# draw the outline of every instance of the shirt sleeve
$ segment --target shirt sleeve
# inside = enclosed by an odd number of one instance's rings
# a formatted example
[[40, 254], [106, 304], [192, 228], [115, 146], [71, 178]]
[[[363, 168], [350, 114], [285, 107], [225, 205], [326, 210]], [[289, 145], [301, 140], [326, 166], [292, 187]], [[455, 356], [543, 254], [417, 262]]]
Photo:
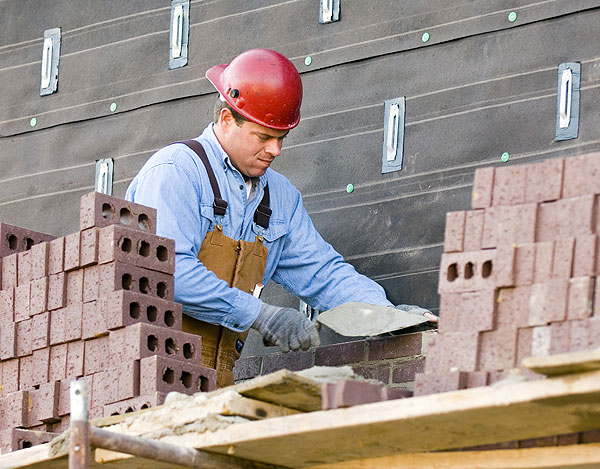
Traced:
[[135, 178], [127, 191], [126, 198], [133, 202], [157, 208], [157, 234], [175, 240], [176, 259], [175, 280], [175, 301], [181, 303], [186, 314], [203, 321], [222, 325], [233, 330], [240, 331], [248, 329], [256, 319], [262, 303], [255, 297], [238, 289], [230, 287], [202, 264], [197, 258], [203, 240], [209, 228], [210, 221], [201, 216], [201, 204], [206, 203], [212, 205], [212, 201], [202, 201], [201, 179], [192, 172], [197, 169], [192, 165], [176, 164], [177, 157], [170, 162], [160, 163], [146, 169]]
[[347, 302], [360, 302], [388, 306], [393, 306], [387, 299], [383, 288], [371, 279], [357, 272], [353, 266], [345, 262], [341, 255], [328, 243], [318, 233], [303, 205], [300, 194], [297, 190], [296, 202], [291, 215], [289, 231], [285, 239], [281, 257], [273, 276], [275, 281], [313, 307], [320, 310], [326, 310]]

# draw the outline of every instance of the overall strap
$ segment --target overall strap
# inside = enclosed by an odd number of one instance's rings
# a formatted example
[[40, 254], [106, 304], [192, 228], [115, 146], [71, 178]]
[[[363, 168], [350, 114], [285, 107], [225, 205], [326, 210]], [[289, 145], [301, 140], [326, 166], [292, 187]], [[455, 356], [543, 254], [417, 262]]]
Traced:
[[228, 204], [226, 201], [221, 198], [220, 190], [213, 170], [209, 162], [205, 151], [202, 145], [194, 139], [174, 143], [184, 144], [193, 150], [198, 156], [200, 158], [206, 169], [214, 196], [213, 208], [215, 216], [225, 216]]
[[270, 217], [273, 211], [270, 209], [269, 188], [266, 184], [264, 191], [264, 195], [254, 215], [254, 221], [260, 226], [265, 229], [268, 229]]

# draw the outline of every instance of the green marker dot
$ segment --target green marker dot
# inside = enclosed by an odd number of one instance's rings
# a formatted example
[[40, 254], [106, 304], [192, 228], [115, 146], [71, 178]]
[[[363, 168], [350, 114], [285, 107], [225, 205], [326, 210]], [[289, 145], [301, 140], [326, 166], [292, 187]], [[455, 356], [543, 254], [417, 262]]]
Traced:
[[117, 109], [117, 105], [114, 101], [110, 106], [110, 110], [111, 112], [115, 112]]
[[306, 66], [310, 66], [312, 63], [312, 57], [310, 56], [308, 56], [306, 57], [304, 62]]
[[37, 118], [33, 117], [30, 121], [30, 125], [31, 127], [35, 127], [37, 124]]
[[348, 184], [346, 188], [347, 193], [352, 193], [354, 191], [354, 187], [353, 184]]
[[516, 21], [517, 17], [517, 13], [513, 11], [514, 12], [510, 12], [508, 16], [508, 21], [511, 22], [511, 23]]
[[505, 163], [509, 161], [510, 156], [508, 152], [504, 152], [501, 157], [501, 161]]
[[424, 32], [426, 33], [423, 33], [422, 38], [422, 42], [426, 43], [427, 42], [428, 42], [430, 38], [430, 34], [428, 32]]

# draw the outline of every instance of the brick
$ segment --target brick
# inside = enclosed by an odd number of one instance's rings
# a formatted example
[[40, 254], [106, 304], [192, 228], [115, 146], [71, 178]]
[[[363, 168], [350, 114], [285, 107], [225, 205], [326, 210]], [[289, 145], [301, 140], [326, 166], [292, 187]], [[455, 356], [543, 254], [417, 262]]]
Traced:
[[89, 339], [108, 335], [109, 332], [107, 326], [106, 317], [104, 311], [102, 310], [100, 302], [93, 301], [83, 304], [82, 319], [82, 339]]
[[532, 348], [533, 332], [533, 328], [529, 327], [526, 327], [517, 329], [517, 346], [516, 365], [519, 366], [524, 358], [532, 356]]
[[594, 196], [584, 196], [575, 198], [563, 199], [553, 202], [543, 203], [539, 205], [536, 233], [536, 241], [552, 241], [561, 239], [593, 234], [595, 228], [593, 224], [594, 216]]
[[494, 287], [493, 265], [495, 260], [495, 250], [483, 250], [481, 251], [459, 253], [444, 253], [442, 256], [438, 289], [438, 293], [455, 293], [484, 290]]
[[355, 374], [363, 377], [369, 380], [379, 381], [384, 384], [389, 384], [391, 379], [391, 363], [380, 363], [378, 364], [374, 364], [356, 365], [352, 366], [353, 370]]
[[550, 280], [553, 275], [552, 269], [554, 262], [554, 242], [541, 242], [535, 244], [536, 248], [535, 259], [535, 266], [534, 283], [541, 283]]
[[60, 390], [60, 382], [43, 383], [38, 389], [30, 391], [31, 405], [31, 409], [28, 414], [28, 426], [38, 425], [42, 423], [55, 423], [59, 421], [58, 410], [58, 402]]
[[40, 279], [48, 275], [48, 260], [50, 243], [46, 242], [42, 242], [42, 243], [35, 245], [31, 248], [30, 255], [31, 279], [32, 280]]
[[494, 224], [494, 237], [497, 246], [504, 244], [509, 244], [513, 243], [520, 244], [532, 243], [536, 241], [536, 224], [538, 204], [526, 204], [522, 205], [495, 207], [493, 220]]
[[145, 294], [149, 296], [156, 297], [171, 301], [173, 300], [174, 288], [174, 277], [171, 275], [125, 264], [116, 261], [111, 263], [101, 265], [99, 274], [100, 282], [100, 288], [99, 293], [101, 297], [113, 294], [115, 291], [124, 290]]
[[486, 332], [482, 333], [474, 332], [454, 332], [441, 334], [436, 339], [437, 347], [440, 347], [441, 355], [439, 363], [439, 369], [443, 373], [456, 369], [464, 372], [476, 371], [478, 357], [480, 346], [480, 335], [489, 334]]
[[87, 266], [83, 271], [83, 302], [90, 302], [99, 299], [99, 266], [97, 265]]
[[540, 284], [533, 284], [530, 299], [530, 312], [528, 322], [530, 326], [544, 325], [556, 321], [564, 321], [566, 317], [566, 313], [568, 296], [568, 288], [569, 282], [565, 279], [552, 279], [551, 281]]
[[109, 225], [118, 224], [149, 233], [156, 233], [156, 209], [126, 201], [119, 198], [96, 192], [92, 192], [82, 196], [80, 204], [80, 231], [94, 226], [102, 228]]
[[600, 442], [600, 430], [589, 430], [591, 431], [582, 432], [580, 435], [580, 441], [582, 444], [589, 443], [595, 443]]
[[537, 357], [541, 357], [550, 355], [550, 348], [552, 333], [550, 326], [541, 326], [532, 328], [531, 333], [531, 351], [530, 349], [531, 356]]
[[61, 237], [57, 238], [49, 243], [48, 262], [48, 275], [56, 274], [64, 271], [64, 260], [65, 238]]
[[82, 302], [65, 307], [65, 328], [64, 337], [66, 342], [77, 340], [82, 338], [82, 326], [83, 306]]
[[513, 288], [502, 288], [498, 290], [496, 306], [496, 325], [498, 328], [521, 327], [526, 327], [528, 323], [530, 307], [531, 286], [521, 286]]
[[66, 377], [72, 379], [79, 378], [77, 377], [83, 376], [84, 356], [84, 341], [78, 341], [68, 342], [67, 347]]
[[592, 153], [587, 155], [575, 156], [565, 158], [563, 189], [563, 197], [574, 197], [594, 193], [600, 193], [599, 181], [600, 173], [600, 153]]
[[557, 445], [559, 446], [563, 446], [579, 444], [579, 433], [569, 433], [571, 434], [566, 434], [558, 435], [557, 440], [558, 438]]
[[148, 395], [135, 397], [111, 404], [104, 405], [104, 417], [119, 415], [123, 415], [128, 413], [135, 412], [149, 408], [158, 406], [163, 404], [166, 397], [166, 393], [156, 392]]
[[418, 373], [415, 378], [414, 391], [414, 396], [419, 396], [438, 393], [448, 392], [456, 390], [465, 389], [467, 385], [468, 373], [460, 371], [450, 371], [437, 374], [422, 373]]
[[111, 225], [100, 230], [98, 246], [98, 260], [100, 264], [116, 261], [148, 269], [171, 274], [175, 272], [175, 245], [174, 240], [162, 237], [117, 225]]
[[17, 322], [16, 325], [16, 352], [18, 357], [22, 357], [24, 356], [31, 355], [32, 351], [32, 333], [31, 329], [32, 323], [31, 319], [26, 319], [28, 320]]
[[50, 348], [47, 347], [42, 349], [36, 350], [33, 353], [33, 360], [32, 383], [35, 387], [36, 386], [47, 383], [49, 375], [49, 370]]
[[515, 366], [517, 351], [517, 330], [514, 328], [505, 328], [481, 333], [480, 342], [481, 340], [481, 350], [478, 363], [478, 370], [489, 371], [508, 369]]
[[2, 384], [0, 387], [0, 397], [4, 397], [8, 394], [19, 390], [19, 359], [11, 359], [0, 362], [0, 365], [2, 372], [1, 380]]
[[467, 379], [466, 388], [471, 388], [487, 386], [488, 382], [488, 377], [489, 373], [485, 371], [477, 371], [475, 372], [469, 372], [467, 375]]
[[27, 284], [32, 280], [31, 273], [31, 261], [30, 257], [31, 255], [31, 251], [26, 251], [17, 253], [17, 285], [19, 286]]
[[484, 208], [490, 207], [492, 203], [492, 198], [494, 183], [494, 178], [495, 168], [491, 167], [485, 168], [478, 168], [475, 170], [472, 194], [472, 202], [471, 204], [473, 209]]
[[0, 323], [0, 360], [7, 360], [16, 357], [16, 323], [12, 322], [8, 323]]
[[552, 158], [539, 163], [528, 165], [527, 172], [527, 181], [525, 187], [525, 203], [537, 203], [557, 200], [561, 198], [562, 194], [562, 189], [564, 165], [564, 160], [559, 158]]
[[268, 374], [281, 369], [287, 369], [293, 371], [298, 371], [312, 367], [314, 364], [314, 354], [312, 350], [307, 352], [301, 352], [301, 351], [286, 353], [279, 353], [263, 356], [263, 374]]
[[585, 236], [580, 236], [575, 239], [575, 246], [572, 273], [574, 277], [592, 276], [596, 274], [597, 246], [599, 241], [597, 235], [583, 235]]
[[446, 217], [444, 241], [444, 252], [459, 252], [463, 251], [464, 235], [466, 211], [458, 211], [456, 212], [447, 212]]
[[[103, 371], [109, 367], [111, 360], [109, 353], [109, 338], [107, 336], [84, 341], [84, 367], [83, 374], [88, 375]], [[125, 342], [120, 345], [123, 347], [129, 347], [129, 343]]]
[[68, 272], [75, 269], [79, 269], [80, 265], [81, 233], [80, 231], [70, 234], [65, 237], [64, 264], [64, 271]]
[[515, 259], [515, 285], [517, 286], [530, 285], [534, 283], [535, 261], [536, 248], [535, 244], [531, 243], [529, 244], [525, 244], [517, 245]]
[[6, 290], [17, 286], [17, 253], [9, 256], [2, 258], [1, 269], [2, 269], [1, 278], [2, 286], [2, 290]]
[[550, 325], [551, 335], [550, 349], [549, 350], [550, 355], [568, 353], [570, 350], [571, 322], [558, 322]]
[[27, 416], [28, 392], [24, 391], [20, 391], [8, 395], [0, 400], [0, 419], [3, 423], [3, 428], [10, 428], [26, 426], [27, 420]]
[[464, 243], [464, 251], [476, 251], [482, 249], [482, 242], [484, 219], [484, 210], [473, 210], [466, 212], [465, 222]]
[[325, 410], [339, 408], [343, 408], [385, 400], [385, 395], [382, 384], [372, 383], [362, 381], [350, 380], [340, 380], [334, 383], [323, 383], [321, 388], [322, 404], [322, 409]]
[[181, 330], [182, 324], [182, 304], [164, 300], [139, 293], [124, 290], [120, 290], [101, 300], [101, 308], [105, 315], [108, 328], [112, 330], [140, 322], [144, 322], [176, 330]]
[[525, 193], [527, 173], [527, 165], [515, 165], [511, 166], [505, 166], [496, 168], [494, 178], [492, 202], [493, 206], [504, 205], [517, 205], [525, 203]]
[[[66, 420], [63, 416], [67, 416], [70, 412], [70, 388], [71, 380], [61, 380], [59, 383], [59, 398], [57, 406], [57, 412], [59, 416], [63, 417], [62, 422], [63, 421]], [[88, 403], [90, 400], [92, 389], [90, 385], [87, 381], [91, 381], [90, 378], [92, 377], [86, 377], [89, 379], [86, 381], [88, 392]]]
[[418, 332], [417, 333], [405, 334], [396, 336], [376, 338], [371, 339], [368, 343], [368, 360], [372, 361], [377, 360], [383, 360], [418, 355], [420, 355], [422, 350], [422, 334]]
[[46, 312], [41, 314], [38, 314], [32, 317], [31, 322], [31, 340], [32, 350], [35, 351], [49, 346], [49, 335], [50, 313]]
[[557, 240], [554, 244], [554, 261], [552, 269], [553, 278], [558, 278], [567, 279], [571, 277], [573, 270], [573, 263], [575, 239], [573, 238], [565, 238]]
[[49, 442], [55, 437], [59, 436], [59, 433], [39, 431], [18, 428], [14, 428], [7, 431], [10, 433], [10, 447], [6, 449], [6, 452], [10, 452], [32, 447]]
[[22, 357], [19, 358], [19, 389], [24, 390], [29, 389], [33, 387], [33, 383], [34, 361], [33, 354], [28, 356]]
[[30, 318], [30, 299], [31, 285], [32, 284], [28, 283], [15, 288], [15, 304], [14, 302], [15, 309], [14, 313], [15, 321], [22, 321]]
[[570, 321], [569, 340], [569, 351], [572, 352], [595, 349], [600, 347], [600, 318], [593, 317], [580, 320], [576, 320]]
[[431, 374], [440, 372], [442, 359], [445, 351], [443, 347], [442, 340], [442, 334], [434, 333], [427, 342], [426, 358], [425, 365], [425, 373]]
[[577, 277], [569, 280], [569, 292], [567, 310], [567, 319], [571, 320], [576, 319], [583, 319], [591, 316], [593, 311], [593, 306], [595, 279], [594, 277]]
[[47, 307], [50, 311], [62, 308], [66, 305], [66, 273], [58, 273], [49, 276], [48, 285], [48, 296]]
[[252, 356], [248, 357], [239, 359], [235, 363], [234, 370], [234, 379], [237, 383], [237, 381], [246, 380], [261, 375], [262, 357], [258, 356]]
[[327, 345], [319, 347], [315, 350], [315, 366], [339, 366], [349, 364], [358, 363], [366, 360], [366, 342], [362, 340], [358, 341], [349, 342]]
[[536, 438], [532, 439], [520, 440], [519, 445], [520, 448], [531, 448], [542, 447], [557, 446], [557, 436], [550, 436], [548, 437]]
[[0, 223], [0, 257], [5, 257], [15, 253], [22, 252], [29, 250], [36, 244], [46, 241], [50, 241], [54, 239], [54, 236], [20, 227], [4, 223]]
[[47, 311], [48, 283], [48, 277], [42, 277], [42, 278], [31, 281], [30, 294], [30, 315], [33, 316], [40, 314]]
[[[123, 363], [117, 368], [108, 369], [91, 375], [93, 378], [93, 391], [91, 401], [93, 407], [99, 407], [132, 398], [140, 395], [140, 361]], [[152, 387], [152, 383], [147, 383], [147, 388]]]
[[484, 217], [484, 223], [482, 237], [482, 249], [491, 249], [497, 247], [496, 238], [496, 223], [495, 219], [496, 209], [492, 207], [485, 210]]
[[494, 258], [494, 263], [493, 267], [494, 271], [494, 285], [497, 287], [511, 287], [516, 285], [516, 269], [517, 245], [513, 244], [501, 244], [496, 250], [496, 254]]
[[66, 416], [61, 416], [61, 420], [55, 424], [50, 425], [49, 429], [53, 432], [60, 434], [62, 433], [70, 428], [70, 420], [68, 415]]
[[14, 322], [14, 288], [12, 287], [6, 290], [0, 291], [0, 325], [9, 323]]
[[66, 342], [65, 337], [65, 330], [67, 326], [67, 311], [65, 307], [60, 309], [51, 311], [50, 314], [50, 324], [49, 341], [50, 345], [54, 345], [59, 344]]
[[424, 356], [420, 358], [414, 359], [394, 364], [392, 367], [392, 383], [403, 383], [414, 382], [416, 373], [420, 373], [424, 371], [425, 360]]
[[441, 333], [464, 331], [476, 331], [493, 330], [495, 322], [495, 289], [490, 289], [477, 292], [460, 293], [450, 294], [443, 294], [441, 298], [438, 328]]
[[92, 407], [102, 407], [110, 402], [113, 397], [119, 392], [118, 383], [118, 375], [112, 371], [104, 371], [91, 375], [93, 379], [93, 390], [89, 400]]
[[50, 347], [49, 368], [49, 381], [56, 381], [66, 379], [67, 352], [67, 344], [60, 344]]
[[83, 302], [83, 278], [84, 270], [77, 270], [66, 273], [66, 304], [67, 306]]
[[79, 263], [81, 267], [89, 266], [98, 263], [98, 228], [92, 227], [80, 232], [80, 259]]

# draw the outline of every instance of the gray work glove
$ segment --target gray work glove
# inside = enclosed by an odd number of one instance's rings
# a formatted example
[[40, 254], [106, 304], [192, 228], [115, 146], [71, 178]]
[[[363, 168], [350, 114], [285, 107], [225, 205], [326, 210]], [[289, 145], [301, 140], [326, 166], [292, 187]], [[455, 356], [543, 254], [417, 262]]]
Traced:
[[277, 345], [282, 352], [295, 351], [301, 349], [305, 351], [320, 344], [319, 336], [315, 324], [299, 311], [294, 309], [274, 306], [263, 303], [261, 309], [257, 318], [251, 327], [259, 332], [267, 343]]
[[430, 322], [438, 322], [438, 317], [430, 311], [424, 308], [414, 305], [399, 304], [394, 307], [399, 310], [408, 312], [426, 317]]

